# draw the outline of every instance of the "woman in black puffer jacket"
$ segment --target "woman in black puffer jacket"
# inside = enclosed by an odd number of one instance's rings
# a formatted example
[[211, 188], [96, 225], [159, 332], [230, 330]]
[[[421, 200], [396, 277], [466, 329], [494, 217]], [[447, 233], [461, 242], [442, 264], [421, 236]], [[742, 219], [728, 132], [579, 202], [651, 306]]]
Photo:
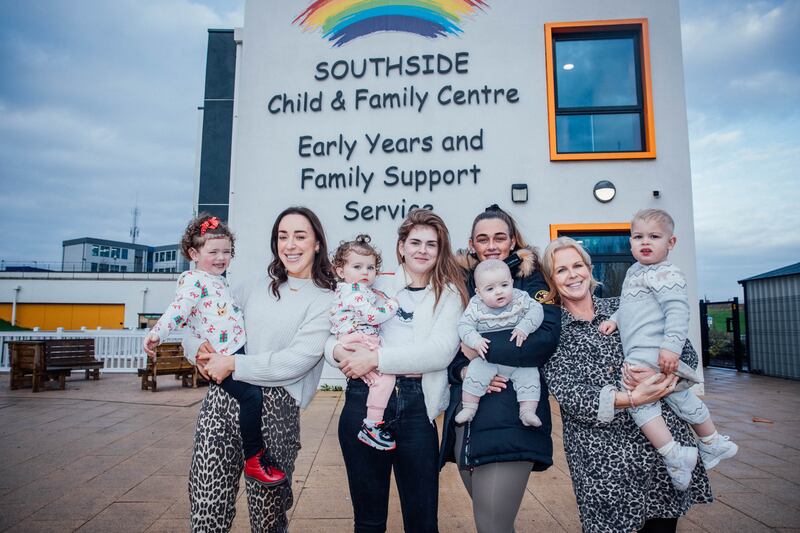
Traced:
[[[440, 468], [448, 461], [457, 463], [463, 481], [472, 498], [475, 524], [479, 533], [511, 532], [531, 470], [544, 470], [552, 465], [551, 417], [546, 384], [541, 380], [541, 399], [536, 413], [542, 422], [542, 427], [526, 427], [521, 423], [516, 395], [512, 387], [483, 396], [474, 420], [463, 426], [455, 426], [454, 415], [459, 410], [462, 394], [461, 384], [469, 361], [463, 352], [458, 354], [448, 368], [450, 384], [450, 403], [445, 413]], [[467, 287], [471, 296], [475, 294], [473, 271], [479, 261], [491, 258], [504, 260], [509, 266], [514, 277], [514, 287], [526, 291], [540, 303], [549, 289], [540, 271], [536, 251], [527, 246], [513, 219], [494, 204], [474, 219], [468, 252], [458, 257], [466, 272]], [[555, 350], [560, 335], [560, 311], [556, 306], [544, 305], [544, 322], [519, 348], [511, 341], [509, 330], [481, 334], [491, 341], [486, 357], [492, 363], [521, 367], [542, 367]]]

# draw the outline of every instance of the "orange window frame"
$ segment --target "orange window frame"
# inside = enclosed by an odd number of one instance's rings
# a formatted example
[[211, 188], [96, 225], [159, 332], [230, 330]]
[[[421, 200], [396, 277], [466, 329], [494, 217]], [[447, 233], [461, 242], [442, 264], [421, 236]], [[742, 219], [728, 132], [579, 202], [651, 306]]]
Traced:
[[[656, 159], [656, 147], [655, 128], [653, 108], [648, 26], [647, 18], [637, 19], [545, 23], [546, 80], [547, 84], [548, 121], [550, 156], [551, 161], [602, 160], [633, 159]], [[557, 153], [555, 95], [553, 52], [553, 35], [561, 33], [574, 33], [592, 31], [619, 31], [622, 30], [637, 30], [641, 33], [640, 48], [643, 100], [645, 151], [628, 152]]]
[[559, 232], [600, 232], [604, 231], [625, 232], [630, 232], [630, 222], [626, 223], [592, 223], [570, 224], [550, 224], [550, 237], [551, 241], [559, 237]]

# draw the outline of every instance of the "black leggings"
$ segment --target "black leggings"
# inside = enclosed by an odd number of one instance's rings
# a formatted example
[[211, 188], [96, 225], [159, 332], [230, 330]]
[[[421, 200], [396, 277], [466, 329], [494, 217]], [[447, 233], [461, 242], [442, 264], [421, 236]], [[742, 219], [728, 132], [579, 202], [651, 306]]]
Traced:
[[646, 521], [643, 527], [639, 531], [639, 533], [675, 533], [677, 528], [678, 518], [653, 518]]

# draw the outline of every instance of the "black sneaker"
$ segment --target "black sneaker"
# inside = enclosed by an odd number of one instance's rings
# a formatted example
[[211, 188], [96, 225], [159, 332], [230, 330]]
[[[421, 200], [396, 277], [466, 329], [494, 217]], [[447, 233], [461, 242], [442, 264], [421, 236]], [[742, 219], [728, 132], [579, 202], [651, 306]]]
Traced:
[[362, 427], [358, 434], [358, 439], [363, 443], [376, 449], [383, 451], [391, 451], [396, 449], [396, 444], [391, 434], [384, 428], [384, 422], [380, 422], [372, 426], [362, 423]]

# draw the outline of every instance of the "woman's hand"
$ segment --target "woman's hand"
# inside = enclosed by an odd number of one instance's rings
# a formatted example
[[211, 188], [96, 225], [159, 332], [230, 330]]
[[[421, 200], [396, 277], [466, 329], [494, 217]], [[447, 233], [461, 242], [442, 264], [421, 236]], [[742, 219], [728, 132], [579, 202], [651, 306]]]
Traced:
[[195, 361], [197, 369], [204, 379], [209, 380], [211, 379], [205, 370], [205, 366], [207, 357], [200, 357], [205, 356], [215, 353], [213, 347], [208, 341], [204, 341], [199, 348], [197, 353], [195, 357], [196, 361]]
[[470, 361], [474, 359], [480, 355], [477, 350], [475, 350], [461, 341], [460, 347], [461, 351]]
[[[494, 392], [499, 392], [506, 388], [508, 379], [507, 377], [496, 375], [490, 382], [490, 383], [486, 390], [487, 394]], [[464, 366], [461, 370], [461, 375], [462, 383], [464, 379], [465, 379], [468, 367]]]
[[198, 352], [197, 359], [198, 363], [203, 362], [205, 374], [219, 384], [235, 371], [235, 357], [231, 356], [225, 356], [215, 353], [208, 354]]
[[496, 375], [491, 381], [487, 389], [487, 394], [494, 392], [499, 392], [506, 388], [508, 379], [507, 377]]
[[640, 366], [632, 366], [624, 362], [622, 370], [622, 381], [625, 387], [629, 390], [635, 389], [639, 384], [657, 373], [656, 371], [648, 367]]
[[[339, 361], [339, 366], [343, 373], [349, 378], [356, 379], [366, 375], [378, 367], [378, 355], [376, 351], [371, 350], [360, 344], [351, 344], [347, 345], [342, 345], [344, 353]], [[334, 350], [334, 357], [336, 357], [336, 350]]]
[[659, 373], [651, 376], [643, 381], [631, 392], [631, 396], [634, 400], [635, 405], [638, 406], [645, 404], [652, 403], [659, 400], [674, 391], [679, 378], [674, 375], [665, 376], [664, 374]]

